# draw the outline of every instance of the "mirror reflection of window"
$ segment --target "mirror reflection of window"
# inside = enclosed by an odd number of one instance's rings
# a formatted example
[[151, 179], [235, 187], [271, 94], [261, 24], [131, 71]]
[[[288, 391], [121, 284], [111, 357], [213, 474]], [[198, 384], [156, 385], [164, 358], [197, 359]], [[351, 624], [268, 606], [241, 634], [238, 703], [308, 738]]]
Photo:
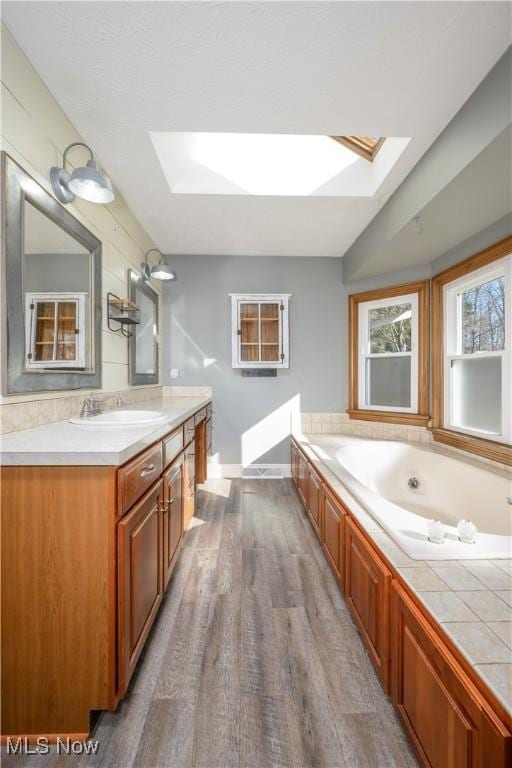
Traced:
[[144, 293], [138, 289], [136, 291], [136, 303], [139, 307], [140, 311], [140, 324], [136, 326], [135, 368], [137, 374], [156, 374], [155, 346], [155, 329], [156, 325], [155, 310], [155, 305], [151, 299]]
[[92, 322], [91, 311], [92, 279], [92, 256], [84, 245], [59, 226], [26, 199], [24, 206], [24, 234], [23, 283], [25, 314], [25, 369], [31, 371], [54, 369], [90, 369], [92, 358]]

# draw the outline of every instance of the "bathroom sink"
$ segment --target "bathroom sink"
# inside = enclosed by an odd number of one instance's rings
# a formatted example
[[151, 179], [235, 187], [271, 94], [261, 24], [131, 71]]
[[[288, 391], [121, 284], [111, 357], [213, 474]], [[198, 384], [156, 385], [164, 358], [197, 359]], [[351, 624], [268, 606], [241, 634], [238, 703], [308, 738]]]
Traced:
[[133, 426], [146, 426], [164, 423], [167, 417], [164, 413], [152, 410], [114, 410], [87, 418], [74, 418], [70, 419], [71, 423], [83, 426], [93, 427], [120, 426], [118, 427]]

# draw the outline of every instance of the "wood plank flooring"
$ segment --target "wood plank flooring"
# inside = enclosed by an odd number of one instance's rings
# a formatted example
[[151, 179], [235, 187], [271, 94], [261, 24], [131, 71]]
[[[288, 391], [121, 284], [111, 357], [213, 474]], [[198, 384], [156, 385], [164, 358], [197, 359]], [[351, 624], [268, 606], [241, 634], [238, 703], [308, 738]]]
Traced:
[[3, 768], [236, 768], [265, 768], [269, 766], [364, 768], [406, 768], [417, 764], [392, 708], [381, 689], [356, 630], [290, 480], [210, 481], [197, 493], [198, 509], [166, 596], [125, 700], [115, 713], [103, 713], [92, 737], [100, 741], [98, 753], [93, 756], [3, 756]]

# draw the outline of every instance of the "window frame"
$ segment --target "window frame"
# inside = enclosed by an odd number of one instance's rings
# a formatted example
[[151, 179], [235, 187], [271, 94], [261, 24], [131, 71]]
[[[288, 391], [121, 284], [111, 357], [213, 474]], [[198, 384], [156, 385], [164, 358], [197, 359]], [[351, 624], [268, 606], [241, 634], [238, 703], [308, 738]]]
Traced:
[[[432, 363], [433, 367], [432, 390], [432, 432], [434, 440], [507, 465], [512, 465], [512, 446], [509, 441], [512, 437], [510, 402], [505, 401], [512, 382], [512, 311], [506, 313], [505, 340], [505, 352], [461, 353], [461, 338], [460, 302], [457, 298], [463, 291], [505, 273], [507, 295], [512, 293], [512, 237], [508, 237], [433, 277], [432, 283]], [[503, 360], [502, 369], [502, 390], [503, 396], [502, 431], [500, 435], [485, 434], [481, 431], [468, 429], [453, 424], [451, 401], [451, 370], [449, 366], [452, 359], [471, 359], [475, 354], [479, 358], [501, 356]]]
[[[364, 410], [385, 411], [407, 413], [417, 413], [418, 404], [418, 293], [413, 293], [397, 297], [392, 297], [359, 303], [359, 316], [358, 320], [359, 330], [359, 344], [358, 399], [359, 403], [364, 403]], [[384, 406], [366, 404], [366, 392], [368, 381], [366, 374], [368, 359], [396, 358], [398, 357], [411, 357], [411, 405], [408, 409], [397, 406]], [[407, 352], [389, 352], [373, 353], [366, 349], [369, 345], [369, 314], [372, 309], [381, 308], [404, 303], [411, 304], [411, 350]]]
[[[427, 426], [429, 417], [429, 280], [424, 280], [413, 283], [403, 284], [349, 296], [349, 404], [348, 411], [350, 418], [374, 421], [379, 421], [417, 426]], [[401, 353], [376, 353], [370, 354], [363, 349], [366, 344], [368, 325], [368, 313], [371, 308], [406, 302], [412, 304], [413, 320], [411, 343], [411, 358], [411, 408], [389, 407], [364, 405], [365, 369], [367, 357], [404, 355]], [[364, 322], [360, 317], [364, 308], [366, 309]]]
[[372, 137], [354, 136], [348, 136], [332, 135], [329, 137], [345, 146], [365, 159], [372, 163], [381, 148], [385, 140], [385, 137], [379, 137], [376, 141], [368, 142], [367, 139]]

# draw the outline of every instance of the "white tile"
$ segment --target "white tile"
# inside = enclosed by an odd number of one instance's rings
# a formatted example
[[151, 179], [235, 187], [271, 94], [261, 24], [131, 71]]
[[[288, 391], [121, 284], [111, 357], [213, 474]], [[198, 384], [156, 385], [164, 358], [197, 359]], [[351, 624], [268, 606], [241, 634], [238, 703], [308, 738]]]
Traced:
[[486, 591], [458, 591], [457, 594], [471, 609], [482, 620], [487, 622], [494, 621], [512, 621], [512, 609], [508, 606], [498, 597], [488, 590]]
[[495, 591], [495, 593], [498, 597], [504, 601], [510, 606], [512, 606], [512, 590], [497, 590], [499, 591]]
[[445, 582], [447, 586], [454, 590], [487, 590], [486, 586], [464, 568], [457, 561], [441, 561], [437, 562], [433, 561], [429, 563], [433, 571]]
[[484, 664], [475, 666], [476, 671], [478, 672], [496, 694], [498, 698], [510, 714], [512, 710], [511, 704], [512, 700], [512, 663], [502, 663], [500, 664]]
[[482, 622], [444, 622], [440, 625], [454, 641], [459, 648], [472, 664], [503, 663], [510, 663], [512, 659], [512, 653], [502, 641]]
[[416, 593], [425, 604], [435, 619], [440, 622], [447, 621], [477, 621], [478, 617], [470, 609], [453, 591], [441, 592], [420, 592]]
[[512, 649], [512, 621], [494, 621], [492, 622], [487, 622], [487, 626], [506, 643], [508, 647]]
[[489, 561], [481, 561], [460, 561], [462, 565], [490, 589], [510, 589], [512, 586], [512, 577]]
[[413, 589], [419, 591], [447, 591], [447, 586], [429, 566], [421, 567], [399, 567], [397, 569], [400, 574]]

